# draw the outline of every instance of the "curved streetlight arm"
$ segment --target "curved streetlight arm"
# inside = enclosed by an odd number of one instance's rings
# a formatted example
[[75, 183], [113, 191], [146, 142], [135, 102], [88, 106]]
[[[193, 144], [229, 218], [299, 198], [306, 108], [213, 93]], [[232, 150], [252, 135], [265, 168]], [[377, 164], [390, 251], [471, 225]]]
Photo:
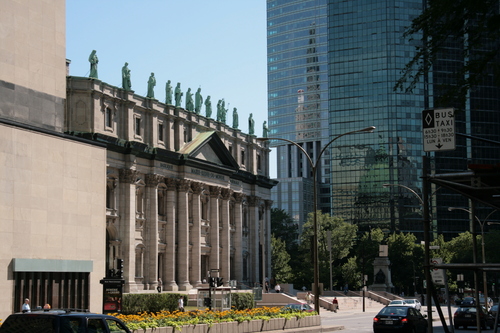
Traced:
[[295, 146], [300, 149], [302, 153], [306, 156], [312, 168], [315, 166], [309, 155], [305, 149], [297, 143], [293, 141], [287, 139], [281, 138], [258, 138], [255, 140], [259, 141], [263, 141], [263, 142], [271, 140], [276, 140], [285, 141]]
[[420, 196], [416, 191], [404, 185], [398, 184], [389, 184], [387, 183], [382, 185], [384, 187], [391, 187], [389, 186], [397, 187], [401, 187], [406, 189], [413, 193], [418, 199], [423, 208], [424, 204], [423, 200]]
[[[472, 215], [472, 212], [469, 210], [465, 208], [457, 207], [448, 207], [448, 211], [461, 210], [466, 212]], [[476, 220], [480, 225], [482, 228], [483, 224], [480, 220], [476, 215], [473, 215]]]

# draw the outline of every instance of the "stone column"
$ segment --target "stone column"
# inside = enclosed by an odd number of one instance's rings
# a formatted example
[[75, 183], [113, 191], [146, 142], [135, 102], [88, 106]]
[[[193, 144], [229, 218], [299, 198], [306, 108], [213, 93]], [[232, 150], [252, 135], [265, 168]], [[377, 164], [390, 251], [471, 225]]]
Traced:
[[144, 279], [144, 283], [149, 285], [149, 290], [156, 290], [158, 282], [157, 270], [158, 264], [158, 246], [159, 242], [158, 235], [158, 185], [163, 178], [162, 176], [154, 174], [146, 174], [146, 201], [147, 205], [146, 210], [146, 219], [144, 244], [146, 248], [145, 251], [145, 260], [144, 264], [145, 270]]
[[219, 199], [221, 192], [221, 188], [216, 186], [209, 186], [210, 196], [210, 245], [211, 249], [210, 252], [209, 265], [208, 269], [220, 269], [219, 260]]
[[265, 268], [266, 268], [265, 273], [268, 278], [271, 278], [272, 274], [271, 269], [271, 216], [271, 210], [273, 202], [272, 200], [265, 200], [264, 227], [264, 239], [265, 261], [266, 259]]
[[178, 193], [177, 236], [178, 245], [177, 248], [177, 283], [180, 290], [190, 290], [192, 287], [189, 282], [189, 222], [188, 199], [190, 184], [189, 180], [182, 179], [178, 181], [178, 187], [177, 185]]
[[222, 188], [221, 191], [222, 201], [221, 218], [221, 222], [220, 231], [221, 229], [220, 240], [221, 253], [220, 262], [220, 272], [219, 276], [223, 277], [224, 281], [224, 285], [227, 286], [230, 278], [230, 229], [229, 206], [229, 201], [231, 197], [233, 191], [227, 188]]
[[234, 245], [235, 250], [234, 259], [234, 263], [235, 267], [234, 269], [235, 275], [235, 279], [240, 283], [243, 279], [243, 263], [242, 240], [242, 224], [243, 220], [242, 205], [244, 194], [242, 193], [234, 193], [235, 203], [234, 208], [235, 222]]
[[177, 291], [178, 287], [175, 280], [176, 268], [176, 231], [177, 199], [176, 201], [177, 180], [172, 178], [166, 178], [167, 194], [166, 221], [166, 246], [164, 268], [164, 272], [163, 276], [165, 277], [164, 286], [165, 284], [165, 290], [172, 291]]
[[167, 128], [167, 134], [166, 147], [168, 151], [175, 151], [175, 123], [174, 119], [169, 117], [166, 122]]
[[135, 291], [135, 236], [136, 216], [135, 212], [136, 206], [136, 189], [135, 182], [139, 174], [136, 170], [128, 169], [119, 169], [120, 185], [120, 193], [122, 194], [120, 198], [120, 213], [119, 234], [122, 240], [121, 252], [117, 254], [117, 257], [124, 260], [124, 270], [123, 268], [125, 283], [124, 288], [124, 292]]
[[248, 208], [249, 212], [248, 217], [248, 225], [250, 233], [249, 242], [250, 262], [250, 266], [251, 272], [249, 272], [249, 277], [251, 282], [260, 282], [259, 273], [260, 266], [259, 253], [259, 213], [259, 209], [260, 197], [254, 196], [248, 196], [247, 199], [249, 207]]
[[203, 190], [203, 183], [197, 182], [191, 182], [192, 198], [192, 225], [190, 235], [191, 250], [190, 259], [190, 270], [189, 275], [191, 284], [195, 287], [201, 286], [201, 243], [200, 239], [201, 235], [201, 208], [200, 195]]

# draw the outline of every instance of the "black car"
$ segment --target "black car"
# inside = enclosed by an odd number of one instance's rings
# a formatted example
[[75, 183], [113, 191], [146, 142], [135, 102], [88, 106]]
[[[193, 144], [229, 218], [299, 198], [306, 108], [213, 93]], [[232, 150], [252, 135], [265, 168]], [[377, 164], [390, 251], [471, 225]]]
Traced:
[[75, 332], [82, 333], [93, 333], [97, 332], [108, 333], [130, 333], [130, 331], [123, 322], [115, 317], [107, 315], [84, 312], [79, 312], [68, 310], [44, 310], [42, 311], [36, 311], [11, 314], [0, 327], [0, 333], [71, 333]]
[[373, 327], [374, 333], [397, 332], [408, 332], [423, 333], [427, 332], [428, 322], [426, 318], [418, 311], [415, 308], [407, 306], [392, 306], [388, 307], [384, 307], [373, 319]]
[[[475, 306], [460, 306], [456, 311], [454, 315], [454, 326], [457, 330], [461, 325], [466, 329], [470, 326], [476, 327], [477, 325], [476, 317], [477, 309]], [[486, 311], [485, 307], [481, 307], [481, 312], [479, 313], [480, 317], [480, 322], [482, 330], [488, 328], [486, 327], [494, 328], [494, 317]]]

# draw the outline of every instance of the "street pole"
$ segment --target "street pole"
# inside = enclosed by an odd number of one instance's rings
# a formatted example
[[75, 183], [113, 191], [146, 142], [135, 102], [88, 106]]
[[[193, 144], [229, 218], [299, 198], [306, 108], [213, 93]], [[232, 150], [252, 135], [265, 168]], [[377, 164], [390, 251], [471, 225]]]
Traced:
[[313, 281], [314, 309], [319, 315], [320, 311], [319, 298], [320, 294], [319, 289], [319, 268], [318, 245], [318, 231], [317, 208], [317, 167], [324, 152], [334, 141], [346, 135], [364, 132], [371, 132], [375, 129], [374, 125], [366, 128], [344, 133], [337, 136], [327, 143], [322, 149], [313, 163], [313, 161], [305, 149], [299, 144], [290, 140], [282, 138], [273, 138], [269, 137], [265, 138], [257, 138], [258, 141], [278, 140], [287, 142], [297, 147], [306, 157], [311, 168], [313, 183], [313, 259], [313, 268], [314, 274]]

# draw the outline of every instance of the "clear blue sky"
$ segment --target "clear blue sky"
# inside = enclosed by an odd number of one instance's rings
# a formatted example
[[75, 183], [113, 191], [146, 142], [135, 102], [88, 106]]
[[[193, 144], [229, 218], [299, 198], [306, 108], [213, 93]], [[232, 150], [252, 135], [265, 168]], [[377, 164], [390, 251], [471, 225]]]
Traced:
[[[262, 0], [119, 0], [66, 0], [66, 58], [71, 59], [70, 76], [88, 76], [90, 66], [87, 58], [95, 48], [99, 59], [98, 70], [98, 79], [121, 88], [121, 67], [128, 61], [131, 72], [132, 89], [137, 94], [145, 96], [150, 73], [154, 72], [156, 77], [155, 98], [164, 103], [166, 81], [171, 80], [174, 87], [179, 81], [185, 98], [188, 87], [194, 92], [200, 87], [203, 98], [210, 94], [214, 109], [218, 100], [224, 98], [229, 110], [226, 123], [232, 126], [232, 111], [234, 106], [238, 109], [240, 129], [248, 134], [248, 117], [251, 112], [255, 120], [255, 135], [262, 136], [262, 124], [267, 118], [266, 26], [266, 2]], [[203, 106], [202, 115], [206, 114]], [[183, 98], [182, 106], [186, 105]]]

